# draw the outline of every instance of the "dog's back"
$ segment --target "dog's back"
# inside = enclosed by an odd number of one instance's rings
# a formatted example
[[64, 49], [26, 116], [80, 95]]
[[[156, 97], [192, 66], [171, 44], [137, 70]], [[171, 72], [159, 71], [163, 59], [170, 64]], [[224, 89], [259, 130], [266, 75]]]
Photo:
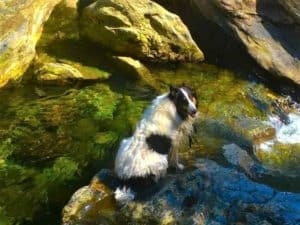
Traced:
[[152, 175], [157, 179], [161, 176], [164, 175], [168, 167], [168, 154], [162, 154], [152, 149], [149, 145], [149, 140], [151, 140], [151, 135], [155, 135], [167, 138], [171, 140], [176, 136], [176, 129], [179, 124], [178, 117], [174, 106], [166, 95], [159, 96], [155, 99], [150, 107], [144, 114], [142, 119], [138, 125], [136, 130], [133, 136], [127, 139], [123, 140], [117, 154], [115, 162], [115, 171], [120, 179], [129, 179], [135, 177], [144, 177]]

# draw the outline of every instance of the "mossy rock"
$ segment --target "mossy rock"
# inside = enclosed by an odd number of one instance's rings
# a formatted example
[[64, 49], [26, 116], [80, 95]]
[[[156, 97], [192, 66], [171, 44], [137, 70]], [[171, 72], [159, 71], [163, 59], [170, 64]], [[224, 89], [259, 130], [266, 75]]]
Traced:
[[137, 1], [121, 0], [114, 1], [110, 0], [101, 1], [100, 0], [91, 4], [82, 10], [80, 21], [80, 33], [82, 37], [96, 43], [101, 46], [123, 56], [130, 56], [137, 59], [141, 59], [159, 61], [200, 61], [204, 59], [203, 54], [193, 40], [187, 28], [178, 16], [169, 12], [155, 2], [148, 0]]
[[99, 75], [95, 72], [89, 73], [88, 72], [83, 74], [77, 69], [68, 64], [62, 63], [54, 63], [48, 62], [50, 63], [45, 63], [36, 65], [35, 68], [36, 81], [42, 84], [56, 84], [60, 85], [69, 84], [73, 81], [87, 80], [94, 81], [104, 80], [108, 78], [109, 74], [104, 72]]
[[299, 176], [300, 172], [300, 168], [299, 164], [300, 158], [300, 144], [283, 144], [278, 142], [274, 142], [276, 143], [272, 146], [272, 149], [268, 151], [269, 150], [256, 149], [255, 153], [257, 158], [261, 163], [267, 167], [272, 170], [278, 171], [284, 175], [293, 177], [294, 176]]
[[22, 76], [29, 66], [35, 55], [35, 46], [41, 35], [44, 23], [45, 23], [54, 8], [61, 0], [44, 1], [42, 0], [25, 0], [21, 2], [13, 0], [14, 1], [6, 1], [0, 6], [1, 10], [0, 21], [0, 44], [1, 48], [0, 53], [0, 87], [4, 86], [8, 81], [12, 80], [16, 81]]

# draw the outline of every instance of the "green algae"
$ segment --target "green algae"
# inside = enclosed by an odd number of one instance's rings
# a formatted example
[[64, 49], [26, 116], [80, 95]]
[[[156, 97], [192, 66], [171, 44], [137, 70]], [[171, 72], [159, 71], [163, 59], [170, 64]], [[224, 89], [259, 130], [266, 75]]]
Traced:
[[40, 99], [27, 100], [20, 105], [12, 105], [2, 114], [9, 122], [9, 127], [1, 132], [0, 153], [0, 196], [1, 214], [6, 218], [16, 221], [30, 220], [47, 205], [57, 201], [66, 201], [68, 195], [60, 196], [62, 191], [68, 182], [77, 182], [84, 178], [79, 175], [85, 172], [85, 168], [98, 164], [97, 169], [111, 160], [122, 137], [131, 133], [147, 102], [139, 100], [134, 100], [129, 96], [124, 96], [111, 90], [106, 84], [96, 84], [80, 89], [70, 89], [64, 93]]
[[274, 142], [276, 143], [272, 146], [272, 150], [268, 151], [264, 151], [259, 149], [256, 150], [255, 153], [258, 159], [262, 164], [271, 169], [279, 171], [284, 174], [288, 174], [290, 176], [298, 176], [300, 171], [300, 167], [299, 163], [300, 159], [300, 144], [283, 144], [278, 142]]
[[[261, 112], [250, 100], [247, 96], [247, 88], [249, 84], [249, 81], [243, 79], [237, 75], [227, 70], [222, 70], [212, 65], [204, 64], [199, 65], [195, 64], [185, 64], [187, 65], [182, 65], [175, 69], [162, 70], [156, 71], [154, 68], [154, 73], [156, 73], [158, 78], [162, 83], [169, 84], [175, 84], [180, 85], [184, 83], [194, 88], [198, 98], [199, 109], [203, 116], [210, 118], [218, 118], [224, 120], [229, 120], [238, 116], [243, 115], [262, 119], [266, 117], [265, 113]], [[264, 95], [271, 91], [266, 89], [257, 90]]]
[[[193, 87], [196, 93], [198, 102], [199, 118], [196, 127], [197, 131], [193, 138], [193, 144], [190, 150], [181, 153], [187, 161], [194, 161], [195, 155], [202, 157], [204, 156], [213, 158], [219, 157], [224, 144], [230, 142], [236, 142], [242, 146], [251, 147], [256, 139], [256, 135], [267, 136], [269, 131], [267, 126], [258, 121], [266, 120], [267, 114], [267, 110], [263, 110], [254, 103], [249, 96], [249, 92], [254, 95], [262, 102], [266, 102], [270, 105], [270, 100], [267, 96], [272, 93], [269, 89], [262, 87], [262, 85], [251, 83], [246, 79], [230, 71], [218, 68], [212, 65], [204, 64], [186, 64], [182, 65], [176, 65], [164, 67], [154, 65], [151, 72], [157, 76], [158, 83], [165, 84], [160, 87], [160, 91], [166, 91], [169, 84], [178, 85], [184, 84]], [[240, 122], [244, 120], [249, 121], [249, 125], [246, 126]]]

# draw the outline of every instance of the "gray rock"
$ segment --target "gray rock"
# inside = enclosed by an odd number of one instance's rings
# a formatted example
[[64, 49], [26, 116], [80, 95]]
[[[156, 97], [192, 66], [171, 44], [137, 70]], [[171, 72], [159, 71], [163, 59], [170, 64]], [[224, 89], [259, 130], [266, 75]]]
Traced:
[[237, 166], [243, 168], [247, 175], [253, 177], [253, 174], [251, 170], [256, 166], [256, 163], [254, 161], [245, 150], [241, 149], [240, 147], [235, 144], [229, 144], [223, 146], [224, 152], [223, 154], [227, 161], [235, 166]]
[[[146, 200], [142, 201], [133, 201], [115, 211], [110, 218], [113, 219], [112, 224], [124, 223], [124, 221], [129, 224], [236, 224], [289, 224], [294, 225], [299, 224], [300, 218], [300, 194], [284, 192], [280, 192], [265, 185], [254, 182], [250, 180], [242, 173], [238, 172], [234, 169], [225, 168], [210, 160], [200, 159], [196, 164], [197, 169], [183, 174], [170, 175], [161, 183], [161, 189]], [[69, 217], [65, 224], [89, 224], [84, 222], [86, 218], [81, 218], [75, 215], [75, 217]], [[94, 224], [100, 216], [96, 214], [94, 218], [89, 217], [90, 224]], [[72, 201], [76, 201], [73, 196]]]

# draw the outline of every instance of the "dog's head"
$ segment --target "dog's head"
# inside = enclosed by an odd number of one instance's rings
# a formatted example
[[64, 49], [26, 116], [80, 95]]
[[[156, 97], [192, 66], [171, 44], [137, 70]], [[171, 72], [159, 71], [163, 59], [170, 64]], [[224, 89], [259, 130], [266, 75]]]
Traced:
[[192, 88], [189, 87], [185, 85], [183, 85], [179, 87], [170, 86], [169, 98], [174, 104], [178, 113], [183, 120], [187, 119], [190, 115], [190, 117], [195, 117], [197, 113], [197, 100], [196, 95]]

